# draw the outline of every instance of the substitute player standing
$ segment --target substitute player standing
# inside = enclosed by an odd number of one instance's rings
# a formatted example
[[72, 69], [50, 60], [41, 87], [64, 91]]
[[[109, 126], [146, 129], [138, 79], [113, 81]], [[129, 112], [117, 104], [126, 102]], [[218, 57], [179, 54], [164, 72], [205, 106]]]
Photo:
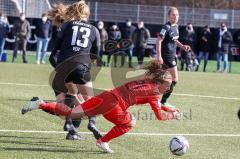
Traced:
[[172, 107], [171, 103], [167, 103], [167, 100], [170, 96], [178, 80], [177, 64], [176, 59], [176, 50], [177, 46], [186, 51], [187, 52], [191, 50], [190, 46], [181, 44], [178, 40], [179, 36], [179, 32], [177, 23], [179, 18], [179, 12], [177, 8], [175, 7], [170, 7], [169, 11], [168, 12], [168, 21], [162, 28], [160, 32], [160, 35], [157, 40], [156, 46], [157, 56], [156, 58], [162, 65], [163, 63], [169, 67], [168, 71], [171, 73], [172, 77], [172, 83], [169, 91], [162, 96], [161, 103], [166, 106]]

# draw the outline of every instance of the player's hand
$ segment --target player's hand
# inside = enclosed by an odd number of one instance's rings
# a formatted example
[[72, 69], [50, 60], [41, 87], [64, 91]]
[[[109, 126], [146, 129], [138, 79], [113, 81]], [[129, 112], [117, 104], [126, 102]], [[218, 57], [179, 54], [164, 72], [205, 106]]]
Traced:
[[167, 112], [180, 112], [180, 110], [179, 109], [174, 107], [173, 109], [173, 107], [169, 107], [167, 106], [161, 105], [161, 109]]
[[180, 109], [178, 108], [171, 108], [173, 112], [180, 112]]
[[192, 50], [190, 46], [188, 45], [183, 45], [183, 47], [184, 51], [188, 52]]
[[157, 62], [161, 64], [163, 64], [163, 60], [162, 57], [158, 57], [157, 55], [156, 59], [156, 63]]
[[179, 120], [181, 120], [183, 116], [183, 113], [177, 112], [173, 112], [173, 115], [174, 119]]

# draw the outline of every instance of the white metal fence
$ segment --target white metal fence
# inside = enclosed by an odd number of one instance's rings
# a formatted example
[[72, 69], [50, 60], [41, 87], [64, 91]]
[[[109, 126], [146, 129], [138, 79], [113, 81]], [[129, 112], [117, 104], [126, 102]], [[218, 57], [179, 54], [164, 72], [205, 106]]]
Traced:
[[[168, 6], [158, 6], [144, 5], [124, 4], [108, 3], [92, 2], [88, 2], [91, 9], [91, 15], [90, 20], [96, 21], [100, 20], [112, 22], [123, 22], [130, 17], [135, 23], [139, 20], [143, 20], [146, 24], [164, 24], [167, 20], [167, 16]], [[185, 25], [189, 22], [193, 23], [194, 26], [201, 26], [208, 25], [211, 27], [218, 27], [222, 22], [226, 23], [229, 28], [240, 28], [240, 10], [231, 10], [215, 9], [197, 8], [179, 7], [180, 15], [179, 25]], [[0, 0], [0, 10], [5, 13], [9, 16], [18, 16], [20, 12], [25, 12], [27, 17], [36, 18], [42, 17], [41, 14], [48, 11], [52, 5], [60, 2], [67, 3], [71, 3], [75, 1], [73, 0], [18, 0]]]

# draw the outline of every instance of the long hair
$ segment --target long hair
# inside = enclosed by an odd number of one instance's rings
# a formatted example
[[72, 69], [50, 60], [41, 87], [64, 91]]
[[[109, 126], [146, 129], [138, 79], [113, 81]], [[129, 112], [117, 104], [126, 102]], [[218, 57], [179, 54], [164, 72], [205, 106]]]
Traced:
[[61, 3], [59, 4], [54, 7], [49, 11], [48, 10], [48, 15], [51, 20], [52, 20], [53, 24], [54, 25], [58, 27], [64, 22], [64, 15], [68, 6], [66, 5], [64, 5]]
[[171, 74], [170, 73], [167, 69], [168, 67], [165, 65], [155, 61], [153, 61], [149, 64], [151, 65], [149, 65], [144, 68], [148, 71], [146, 71], [146, 75], [150, 77], [152, 80], [152, 82], [158, 84], [162, 84], [166, 82], [170, 82], [172, 78]]
[[84, 20], [88, 20], [88, 19], [90, 15], [90, 9], [88, 5], [86, 4], [84, 0], [82, 0], [80, 1], [75, 3], [71, 5], [67, 8], [64, 16], [64, 20], [66, 21], [77, 20], [81, 21]]

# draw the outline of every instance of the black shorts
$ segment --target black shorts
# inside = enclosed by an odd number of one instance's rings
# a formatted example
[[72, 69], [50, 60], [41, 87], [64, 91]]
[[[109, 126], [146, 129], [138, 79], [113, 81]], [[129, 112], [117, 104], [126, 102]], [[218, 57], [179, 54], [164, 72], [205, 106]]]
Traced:
[[168, 68], [173, 68], [173, 67], [177, 66], [177, 62], [176, 57], [172, 57], [164, 58], [163, 56], [163, 61], [165, 65], [167, 65]]
[[85, 84], [91, 80], [90, 67], [88, 65], [82, 64], [80, 65], [74, 70], [69, 74], [65, 80], [66, 83], [73, 82], [74, 84], [78, 84], [82, 85]]

